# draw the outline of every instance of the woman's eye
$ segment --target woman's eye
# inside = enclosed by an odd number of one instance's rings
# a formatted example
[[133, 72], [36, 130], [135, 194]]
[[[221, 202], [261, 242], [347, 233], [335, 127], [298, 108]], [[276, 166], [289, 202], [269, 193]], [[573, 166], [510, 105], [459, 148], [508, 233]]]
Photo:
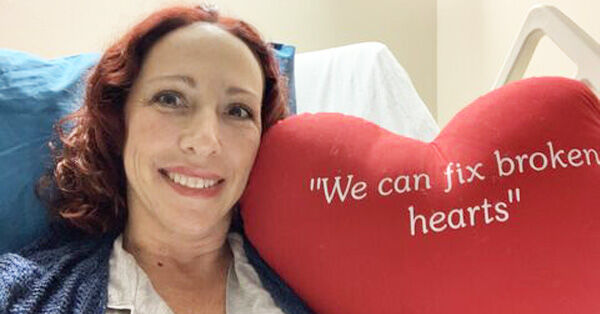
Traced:
[[180, 94], [176, 92], [168, 91], [166, 92], [162, 92], [154, 96], [152, 100], [153, 103], [157, 103], [164, 107], [172, 108], [176, 108], [185, 107], [185, 103], [182, 98], [181, 94]]
[[237, 105], [235, 106], [230, 108], [228, 112], [228, 114], [241, 119], [247, 119], [252, 118], [252, 114], [250, 110], [241, 105]]

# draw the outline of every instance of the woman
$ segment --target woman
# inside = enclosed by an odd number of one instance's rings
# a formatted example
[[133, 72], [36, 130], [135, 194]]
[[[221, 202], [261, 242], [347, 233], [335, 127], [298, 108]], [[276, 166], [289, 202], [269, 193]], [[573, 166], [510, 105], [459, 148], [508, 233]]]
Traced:
[[306, 307], [260, 260], [250, 248], [247, 257], [243, 236], [230, 230], [232, 217], [236, 216], [235, 206], [244, 189], [259, 146], [262, 133], [285, 116], [285, 93], [272, 52], [249, 25], [235, 19], [220, 17], [215, 10], [177, 7], [162, 10], [145, 19], [106, 51], [88, 80], [84, 105], [76, 112], [59, 123], [57, 130], [60, 139], [53, 174], [41, 180], [39, 192], [56, 218], [52, 232], [18, 254], [9, 254], [0, 258], [0, 311], [12, 313], [170, 313], [256, 313], [307, 312]]

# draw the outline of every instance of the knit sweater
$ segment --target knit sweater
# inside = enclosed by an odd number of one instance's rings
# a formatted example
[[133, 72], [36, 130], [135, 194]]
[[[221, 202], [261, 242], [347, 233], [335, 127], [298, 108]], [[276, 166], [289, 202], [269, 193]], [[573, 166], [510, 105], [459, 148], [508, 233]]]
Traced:
[[[104, 313], [107, 301], [109, 261], [113, 243], [118, 234], [108, 234], [98, 237], [87, 236], [64, 227], [52, 226], [48, 234], [16, 254], [5, 254], [0, 257], [0, 313]], [[278, 277], [260, 257], [249, 241], [244, 241], [244, 249], [249, 261], [257, 272], [265, 289], [269, 292], [277, 305], [286, 313], [312, 313], [299, 297]], [[233, 226], [237, 231], [243, 234], [238, 226]]]

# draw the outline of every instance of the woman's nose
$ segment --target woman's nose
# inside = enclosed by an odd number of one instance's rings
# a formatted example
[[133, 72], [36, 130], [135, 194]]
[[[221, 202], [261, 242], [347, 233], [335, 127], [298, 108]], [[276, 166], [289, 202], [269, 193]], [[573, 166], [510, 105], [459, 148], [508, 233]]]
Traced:
[[222, 147], [219, 126], [219, 120], [217, 116], [207, 115], [198, 119], [193, 119], [182, 135], [180, 145], [183, 151], [187, 153], [191, 153], [207, 157], [213, 155], [219, 155]]

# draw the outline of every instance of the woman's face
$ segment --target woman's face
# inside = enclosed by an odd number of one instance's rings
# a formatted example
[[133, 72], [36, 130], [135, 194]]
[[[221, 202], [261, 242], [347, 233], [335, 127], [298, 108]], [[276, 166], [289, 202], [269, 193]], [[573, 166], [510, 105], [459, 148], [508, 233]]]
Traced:
[[155, 44], [145, 58], [141, 71], [130, 92], [125, 107], [126, 135], [123, 156], [128, 185], [127, 192], [130, 221], [144, 221], [144, 227], [149, 224], [179, 233], [197, 234], [228, 222], [230, 211], [243, 192], [258, 149], [261, 133], [261, 108], [263, 88], [262, 70], [251, 50], [239, 39], [216, 26], [206, 23], [198, 23], [170, 32]]

